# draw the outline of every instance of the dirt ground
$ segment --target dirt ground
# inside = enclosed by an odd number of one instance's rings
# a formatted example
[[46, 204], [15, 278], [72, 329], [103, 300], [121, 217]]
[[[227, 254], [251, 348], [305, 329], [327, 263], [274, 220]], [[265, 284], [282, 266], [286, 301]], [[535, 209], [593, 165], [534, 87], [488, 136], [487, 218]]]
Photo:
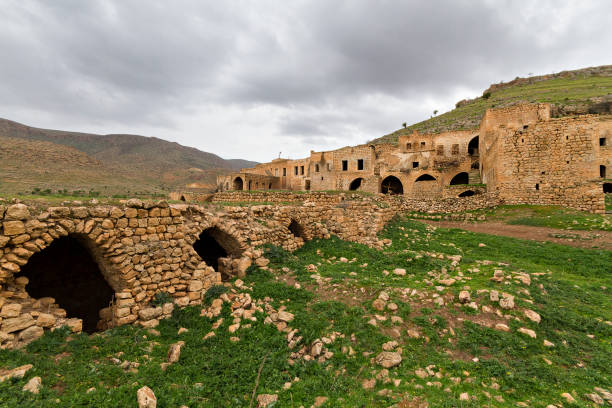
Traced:
[[524, 239], [539, 241], [547, 241], [565, 245], [583, 248], [599, 248], [608, 250], [612, 250], [612, 232], [606, 231], [593, 231], [563, 230], [551, 228], [517, 225], [512, 225], [496, 222], [485, 222], [473, 223], [459, 222], [422, 220], [431, 225], [444, 228], [456, 228], [474, 232]]

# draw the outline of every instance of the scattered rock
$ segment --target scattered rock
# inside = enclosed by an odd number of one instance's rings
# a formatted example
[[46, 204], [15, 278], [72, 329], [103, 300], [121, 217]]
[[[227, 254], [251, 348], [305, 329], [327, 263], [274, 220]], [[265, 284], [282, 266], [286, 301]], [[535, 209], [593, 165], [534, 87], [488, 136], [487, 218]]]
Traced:
[[604, 401], [602, 397], [596, 393], [588, 393], [590, 394], [585, 394], [585, 397], [593, 402], [598, 405], [603, 405], [604, 403]]
[[393, 272], [394, 274], [400, 276], [405, 276], [406, 274], [406, 270], [402, 268], [397, 268], [393, 270]]
[[317, 396], [315, 399], [313, 406], [315, 407], [319, 407], [326, 403], [328, 399], [328, 397], [322, 396]]
[[376, 358], [376, 362], [381, 366], [385, 368], [389, 368], [397, 366], [401, 363], [402, 359], [400, 352], [392, 352], [384, 351], [379, 353]]
[[499, 300], [499, 304], [502, 309], [507, 309], [505, 310], [513, 309], [515, 305], [514, 300], [514, 296], [511, 295], [506, 293], [503, 293], [503, 297]]
[[23, 378], [26, 372], [32, 368], [33, 368], [33, 364], [25, 364], [27, 365], [20, 366], [13, 369], [5, 370], [7, 369], [1, 370], [0, 371], [0, 382], [2, 382], [8, 379], [15, 378]]
[[23, 392], [28, 391], [34, 394], [38, 394], [42, 385], [42, 382], [41, 377], [37, 376], [32, 378], [28, 381], [28, 382], [22, 389]]
[[373, 379], [367, 379], [363, 380], [362, 384], [362, 388], [366, 390], [370, 390], [374, 388], [376, 385], [376, 379], [372, 378]]
[[463, 290], [459, 293], [459, 301], [464, 304], [470, 302], [471, 298], [469, 291]]
[[535, 332], [533, 330], [525, 328], [526, 327], [522, 327], [518, 329], [518, 332], [525, 334], [532, 338], [536, 338], [537, 336]]
[[139, 408], [156, 408], [157, 404], [157, 400], [155, 394], [148, 386], [144, 386], [137, 391], [137, 399]]
[[540, 315], [536, 312], [532, 310], [526, 309], [524, 312], [525, 316], [530, 320], [537, 323], [540, 323], [541, 319]]
[[278, 400], [278, 395], [276, 394], [259, 394], [257, 397], [258, 406], [259, 408], [263, 408], [267, 407]]
[[179, 342], [179, 343], [172, 344], [169, 349], [167, 357], [167, 363], [172, 364], [179, 361], [181, 351], [181, 347], [184, 343], [183, 342]]
[[576, 402], [576, 401], [572, 395], [566, 392], [567, 393], [562, 393], [561, 396], [562, 397], [569, 403], [572, 404]]

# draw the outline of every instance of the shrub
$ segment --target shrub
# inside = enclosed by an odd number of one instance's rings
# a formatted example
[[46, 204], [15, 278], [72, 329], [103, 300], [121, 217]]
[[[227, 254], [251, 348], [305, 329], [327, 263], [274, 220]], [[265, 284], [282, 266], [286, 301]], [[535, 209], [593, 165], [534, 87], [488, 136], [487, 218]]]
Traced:
[[483, 98], [485, 99], [489, 99], [491, 96], [491, 92], [484, 92], [483, 94]]
[[204, 299], [205, 304], [209, 304], [213, 301], [212, 300], [218, 297], [222, 294], [227, 292], [228, 288], [222, 285], [215, 285], [210, 288], [209, 288], [205, 294]]
[[170, 294], [166, 292], [160, 291], [155, 294], [151, 303], [156, 306], [161, 306], [166, 303], [171, 303], [173, 300]]

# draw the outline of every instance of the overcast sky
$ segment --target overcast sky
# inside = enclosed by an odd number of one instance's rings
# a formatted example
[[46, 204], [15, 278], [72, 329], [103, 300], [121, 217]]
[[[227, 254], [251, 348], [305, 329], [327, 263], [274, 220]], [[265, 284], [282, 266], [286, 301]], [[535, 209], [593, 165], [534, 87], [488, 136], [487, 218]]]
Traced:
[[504, 0], [393, 1], [379, 0], [240, 1], [168, 0], [54, 0], [50, 1], [0, 0], [0, 116], [36, 127], [99, 133], [132, 133], [163, 138], [231, 158], [269, 161], [282, 152], [283, 157], [308, 157], [310, 150], [324, 150], [362, 143], [400, 128], [403, 122], [414, 123], [429, 117], [434, 110], [447, 111], [459, 100], [480, 95], [489, 84], [524, 76], [612, 63], [612, 1]]

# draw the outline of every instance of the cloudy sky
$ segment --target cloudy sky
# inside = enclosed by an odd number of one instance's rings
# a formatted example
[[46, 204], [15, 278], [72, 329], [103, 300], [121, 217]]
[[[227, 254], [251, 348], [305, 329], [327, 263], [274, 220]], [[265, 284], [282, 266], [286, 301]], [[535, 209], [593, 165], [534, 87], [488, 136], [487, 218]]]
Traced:
[[155, 136], [219, 154], [223, 157], [267, 161], [278, 156], [296, 158], [308, 156], [310, 150], [322, 150], [362, 143], [398, 129], [402, 122], [414, 123], [429, 117], [434, 110], [447, 111], [460, 99], [477, 96], [491, 83], [523, 76], [612, 63], [612, 38], [609, 27], [612, 20], [612, 1], [533, 0], [453, 0], [443, 1], [337, 0], [217, 1], [191, 0], [56, 0], [50, 1], [0, 0], [0, 116], [32, 126], [99, 133], [130, 133]]

